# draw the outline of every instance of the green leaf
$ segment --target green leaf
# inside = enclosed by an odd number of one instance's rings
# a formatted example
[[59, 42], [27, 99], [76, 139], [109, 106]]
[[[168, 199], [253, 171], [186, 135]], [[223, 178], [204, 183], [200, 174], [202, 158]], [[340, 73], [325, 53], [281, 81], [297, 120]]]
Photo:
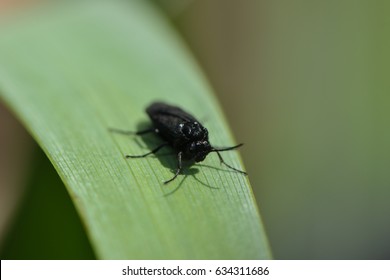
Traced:
[[[85, 226], [97, 257], [107, 259], [243, 259], [270, 258], [270, 252], [255, 201], [247, 177], [220, 166], [217, 155], [209, 155], [205, 161], [189, 168], [173, 182], [165, 186], [162, 182], [172, 177], [176, 164], [175, 157], [160, 155], [143, 159], [124, 160], [123, 154], [142, 154], [158, 143], [158, 139], [151, 137], [136, 138], [110, 133], [107, 128], [114, 127], [133, 131], [146, 126], [148, 120], [144, 112], [145, 107], [155, 100], [162, 100], [182, 107], [202, 119], [209, 130], [211, 143], [216, 146], [228, 146], [234, 143], [211, 89], [188, 51], [164, 18], [144, 1], [81, 1], [81, 3], [69, 3], [27, 13], [4, 23], [0, 31], [0, 93], [2, 98], [21, 120], [48, 156], [65, 184]], [[243, 169], [237, 151], [224, 152], [224, 159], [233, 166]]]

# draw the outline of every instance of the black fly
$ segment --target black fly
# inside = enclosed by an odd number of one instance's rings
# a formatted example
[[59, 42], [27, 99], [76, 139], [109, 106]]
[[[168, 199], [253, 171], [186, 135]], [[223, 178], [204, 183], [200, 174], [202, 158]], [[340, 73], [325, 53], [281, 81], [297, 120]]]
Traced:
[[156, 102], [147, 107], [146, 112], [152, 121], [153, 127], [148, 129], [136, 132], [125, 131], [116, 129], [111, 129], [111, 131], [129, 135], [131, 134], [140, 135], [148, 133], [154, 133], [161, 137], [164, 142], [146, 154], [140, 155], [126, 155], [125, 158], [142, 158], [155, 153], [165, 146], [171, 146], [177, 153], [178, 166], [174, 176], [163, 183], [166, 184], [174, 180], [180, 173], [182, 169], [182, 161], [191, 161], [202, 162], [211, 151], [217, 153], [221, 163], [231, 169], [246, 175], [247, 173], [231, 166], [224, 161], [219, 152], [233, 150], [243, 145], [241, 144], [235, 146], [223, 148], [216, 148], [211, 146], [208, 139], [208, 130], [204, 127], [191, 115], [178, 107], [173, 106], [160, 102]]

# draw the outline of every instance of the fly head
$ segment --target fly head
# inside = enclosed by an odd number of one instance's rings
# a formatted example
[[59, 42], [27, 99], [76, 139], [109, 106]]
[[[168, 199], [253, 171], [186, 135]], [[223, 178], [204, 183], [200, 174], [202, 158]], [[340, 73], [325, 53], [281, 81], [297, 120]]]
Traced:
[[210, 144], [207, 140], [195, 141], [188, 144], [185, 153], [186, 157], [195, 161], [195, 162], [199, 162], [203, 161], [210, 152], [211, 152], [212, 148]]

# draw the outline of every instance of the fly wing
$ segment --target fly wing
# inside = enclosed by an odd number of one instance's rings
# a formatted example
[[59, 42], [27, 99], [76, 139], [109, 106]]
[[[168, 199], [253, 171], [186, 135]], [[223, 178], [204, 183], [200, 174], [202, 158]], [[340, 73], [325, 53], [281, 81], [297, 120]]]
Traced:
[[182, 122], [198, 122], [197, 119], [190, 114], [184, 111], [180, 108], [178, 107], [165, 104], [165, 103], [158, 102], [150, 105], [146, 110], [147, 113], [152, 120], [153, 120], [153, 116], [168, 116], [179, 119]]
[[184, 123], [191, 122], [198, 122], [193, 116], [178, 107], [173, 106], [158, 102], [159, 103], [154, 103], [149, 106], [146, 111], [153, 123], [155, 128], [157, 128], [159, 132], [159, 135], [169, 142], [171, 143], [182, 140], [186, 139], [179, 128], [179, 125]]

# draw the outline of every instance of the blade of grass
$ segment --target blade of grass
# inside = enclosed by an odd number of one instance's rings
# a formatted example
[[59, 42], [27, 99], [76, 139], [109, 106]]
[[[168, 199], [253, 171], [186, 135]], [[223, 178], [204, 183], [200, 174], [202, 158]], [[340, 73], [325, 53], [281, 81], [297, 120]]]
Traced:
[[[175, 158], [163, 156], [134, 160], [124, 160], [123, 154], [140, 154], [146, 150], [134, 138], [109, 133], [108, 127], [135, 130], [147, 119], [143, 110], [150, 102], [157, 99], [182, 106], [192, 113], [207, 120], [205, 124], [209, 129], [211, 142], [216, 146], [226, 146], [234, 144], [222, 114], [200, 70], [181, 42], [162, 16], [144, 1], [83, 1], [37, 11], [6, 24], [0, 32], [0, 95], [26, 126], [50, 159], [66, 186], [81, 216], [98, 257], [109, 259], [251, 259], [271, 257], [266, 238], [247, 177], [220, 167], [218, 157], [210, 155], [203, 164], [194, 166], [169, 185], [162, 185], [163, 181], [172, 176], [172, 169], [176, 168]], [[237, 152], [224, 152], [225, 161], [241, 169]], [[149, 147], [151, 140], [143, 139]]]

